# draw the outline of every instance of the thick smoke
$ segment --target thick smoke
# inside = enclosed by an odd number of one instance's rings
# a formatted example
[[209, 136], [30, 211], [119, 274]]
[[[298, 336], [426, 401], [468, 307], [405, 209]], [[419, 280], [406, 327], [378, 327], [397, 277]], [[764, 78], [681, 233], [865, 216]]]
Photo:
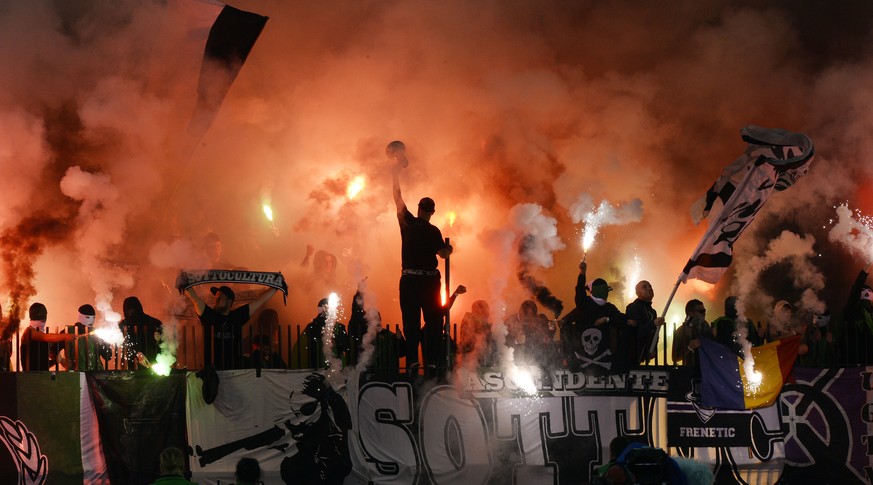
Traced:
[[[518, 204], [533, 204], [552, 217], [553, 240], [572, 241], [579, 222], [572, 214], [581, 192], [595, 200], [638, 201], [646, 215], [634, 225], [602, 227], [596, 258], [587, 258], [591, 275], [624, 267], [637, 247], [645, 278], [663, 295], [671, 287], [702, 232], [687, 218], [688, 210], [744, 146], [737, 131], [748, 123], [806, 132], [816, 143], [818, 156], [806, 178], [771, 199], [735, 247], [735, 261], [755, 260], [784, 229], [817, 244], [824, 268], [847, 268], [837, 260], [847, 249], [827, 241], [825, 226], [835, 199], [870, 212], [873, 202], [862, 189], [872, 178], [873, 99], [867, 81], [873, 73], [871, 7], [862, 3], [698, 2], [668, 10], [659, 2], [379, 2], [368, 0], [337, 8], [313, 2], [239, 1], [233, 6], [271, 17], [210, 127], [198, 141], [186, 132], [194, 106], [206, 34], [217, 7], [201, 2], [103, 2], [38, 0], [3, 4], [0, 27], [1, 61], [10, 68], [0, 81], [0, 175], [5, 183], [0, 215], [4, 262], [2, 293], [15, 315], [37, 298], [56, 315], [71, 315], [82, 302], [115, 302], [121, 291], [136, 293], [147, 308], [169, 308], [167, 282], [199, 256], [198, 242], [210, 230], [221, 236], [225, 257], [239, 266], [292, 274], [309, 244], [337, 256], [336, 291], [353, 293], [361, 265], [368, 268], [368, 291], [378, 295], [384, 323], [400, 322], [396, 300], [401, 246], [383, 147], [391, 140], [404, 140], [411, 165], [403, 173], [403, 195], [410, 206], [426, 195], [437, 201], [433, 221], [454, 244], [451, 278], [470, 288], [469, 301], [488, 300], [496, 317], [534, 288], [547, 288], [558, 301], [571, 298], [580, 249], [574, 244], [548, 249], [506, 230], [506, 217]], [[280, 309], [282, 323], [306, 322], [314, 300], [303, 277], [290, 279], [289, 307]], [[700, 295], [698, 286], [682, 285], [675, 304]], [[828, 269], [827, 284], [852, 278], [848, 269]], [[707, 297], [713, 299], [731, 286], [731, 273]], [[778, 297], [813, 308], [815, 297]], [[366, 183], [356, 196], [347, 187], [362, 175]], [[261, 208], [266, 198], [274, 211], [268, 221]], [[803, 265], [804, 257], [781, 260]]]
[[837, 219], [828, 233], [829, 240], [840, 245], [858, 258], [867, 263], [873, 262], [873, 229], [870, 218], [859, 213], [853, 216], [853, 212], [845, 203], [836, 208]]
[[34, 296], [37, 291], [33, 283], [34, 275], [34, 265], [38, 257], [41, 256], [46, 246], [66, 241], [72, 231], [72, 227], [67, 221], [51, 217], [43, 213], [37, 213], [21, 220], [18, 225], [5, 230], [0, 238], [6, 285], [10, 302], [9, 311], [10, 320], [18, 320], [22, 317], [22, 313], [27, 307], [28, 300]]
[[518, 246], [519, 264], [517, 274], [518, 280], [531, 296], [552, 312], [555, 318], [559, 317], [563, 311], [563, 302], [559, 299], [538, 279], [530, 273], [535, 268], [549, 269], [553, 263], [553, 253], [566, 247], [558, 235], [555, 219], [544, 214], [541, 207], [534, 204], [523, 204], [513, 207], [512, 218], [515, 228], [519, 231]]
[[[803, 316], [822, 312], [826, 306], [819, 296], [825, 285], [825, 277], [813, 260], [817, 255], [814, 249], [815, 239], [811, 236], [801, 236], [789, 231], [783, 231], [778, 237], [770, 242], [762, 254], [741, 259], [735, 263], [735, 277], [731, 292], [739, 297], [737, 308], [740, 320], [746, 320], [749, 312], [766, 315], [769, 321], [771, 333], [783, 331], [798, 331], [800, 323], [809, 319], [794, 317], [787, 321], [774, 311], [774, 303], [778, 300], [788, 300]], [[779, 288], [780, 294], [773, 294], [771, 288], [762, 285], [762, 276], [777, 268], [783, 273], [780, 280], [789, 284]]]

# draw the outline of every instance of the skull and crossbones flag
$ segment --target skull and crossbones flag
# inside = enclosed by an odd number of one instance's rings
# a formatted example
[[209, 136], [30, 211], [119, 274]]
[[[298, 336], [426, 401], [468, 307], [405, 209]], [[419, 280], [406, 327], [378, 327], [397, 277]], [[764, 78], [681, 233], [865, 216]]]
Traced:
[[786, 189], [807, 172], [814, 155], [814, 146], [812, 140], [804, 134], [754, 126], [747, 126], [741, 130], [742, 139], [749, 144], [744, 153], [724, 170], [722, 174], [692, 211], [692, 216], [696, 222], [710, 214], [720, 201], [723, 205], [716, 220], [712, 221], [707, 231], [685, 267], [679, 281], [684, 282], [691, 277], [715, 284], [731, 264], [733, 244], [750, 224], [773, 190], [781, 191]]

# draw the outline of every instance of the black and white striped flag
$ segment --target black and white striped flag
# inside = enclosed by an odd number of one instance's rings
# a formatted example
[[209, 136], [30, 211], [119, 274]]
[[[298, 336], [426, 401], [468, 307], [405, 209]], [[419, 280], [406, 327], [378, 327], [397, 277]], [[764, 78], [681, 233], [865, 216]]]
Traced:
[[732, 245], [753, 220], [774, 189], [780, 191], [790, 187], [797, 179], [806, 174], [814, 154], [814, 143], [804, 134], [752, 126], [741, 129], [742, 138], [748, 145], [743, 155], [726, 167], [721, 176], [708, 191], [703, 202], [698, 203], [698, 215], [702, 218], [713, 212], [720, 200], [723, 205], [683, 270], [680, 281], [684, 282], [691, 278], [716, 283], [732, 263]]

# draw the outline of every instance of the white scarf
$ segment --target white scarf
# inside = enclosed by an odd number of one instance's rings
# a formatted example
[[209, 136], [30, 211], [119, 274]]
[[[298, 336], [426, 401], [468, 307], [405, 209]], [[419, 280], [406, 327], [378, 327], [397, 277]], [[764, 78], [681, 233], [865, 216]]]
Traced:
[[599, 306], [604, 306], [606, 302], [606, 300], [592, 296], [589, 297]]

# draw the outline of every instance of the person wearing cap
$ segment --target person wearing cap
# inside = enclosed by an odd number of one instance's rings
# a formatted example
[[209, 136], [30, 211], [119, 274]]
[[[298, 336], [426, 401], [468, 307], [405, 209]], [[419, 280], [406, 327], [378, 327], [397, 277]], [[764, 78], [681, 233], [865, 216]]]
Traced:
[[60, 351], [64, 354], [59, 359], [60, 363], [65, 366], [68, 370], [83, 371], [104, 370], [104, 365], [101, 359], [108, 360], [112, 357], [112, 348], [90, 333], [93, 331], [96, 314], [94, 307], [88, 303], [78, 308], [77, 322], [67, 326], [61, 333], [71, 334], [81, 337], [77, 342], [68, 342]]
[[713, 339], [712, 328], [705, 318], [706, 314], [705, 305], [699, 300], [693, 299], [688, 301], [685, 308], [686, 318], [682, 325], [675, 330], [673, 338], [672, 351], [672, 357], [674, 364], [679, 365], [680, 362], [687, 366], [699, 366], [698, 351], [700, 344], [700, 339]]
[[29, 309], [30, 324], [21, 336], [19, 356], [22, 371], [47, 371], [57, 364], [57, 343], [74, 340], [77, 336], [68, 334], [55, 334], [45, 333], [47, 317], [47, 309], [43, 303], [35, 302]]
[[122, 306], [124, 319], [119, 324], [119, 328], [124, 335], [124, 341], [122, 361], [126, 363], [128, 370], [137, 369], [140, 365], [145, 366], [155, 362], [160, 349], [159, 345], [163, 331], [162, 322], [158, 319], [145, 313], [141, 301], [135, 296], [130, 296], [125, 299]]
[[257, 311], [277, 292], [277, 288], [268, 288], [261, 293], [250, 303], [234, 308], [235, 294], [231, 288], [225, 285], [218, 287], [211, 287], [210, 292], [215, 298], [213, 306], [207, 305], [194, 290], [192, 286], [186, 289], [185, 293], [192, 303], [204, 329], [204, 365], [212, 364], [218, 370], [238, 369], [242, 367], [242, 328]]
[[873, 266], [871, 262], [867, 267], [861, 270], [851, 288], [843, 313], [843, 326], [840, 341], [841, 361], [849, 365], [868, 365], [873, 364], [873, 288], [866, 283], [869, 274]]
[[417, 374], [419, 366], [418, 349], [421, 341], [421, 320], [423, 315], [425, 336], [422, 351], [428, 373], [436, 377], [438, 368], [444, 368], [446, 359], [443, 323], [444, 317], [440, 295], [440, 275], [437, 256], [445, 258], [451, 254], [453, 248], [445, 242], [439, 229], [429, 222], [435, 211], [435, 202], [427, 196], [420, 200], [416, 216], [412, 215], [402, 198], [398, 174], [405, 164], [397, 163], [392, 171], [393, 193], [401, 235], [401, 253], [402, 273], [399, 285], [399, 292], [403, 329], [406, 339], [406, 367], [409, 374]]

